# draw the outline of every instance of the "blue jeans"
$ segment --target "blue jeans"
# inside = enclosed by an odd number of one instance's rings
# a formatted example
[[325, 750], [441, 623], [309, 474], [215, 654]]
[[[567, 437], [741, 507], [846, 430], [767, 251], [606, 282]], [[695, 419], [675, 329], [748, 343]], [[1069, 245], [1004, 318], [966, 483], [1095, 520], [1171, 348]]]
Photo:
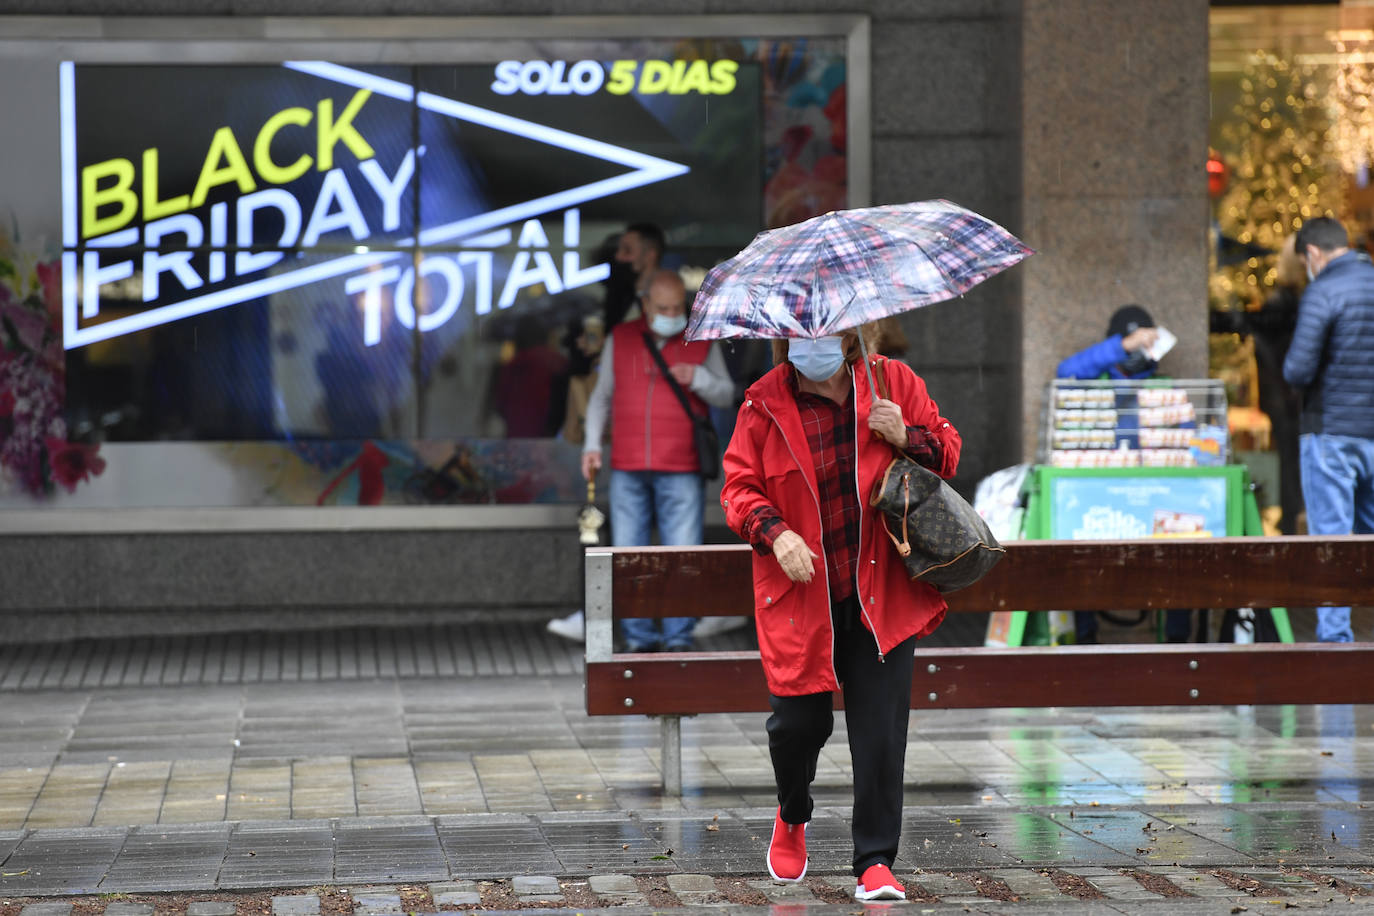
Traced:
[[[676, 473], [645, 471], [621, 471], [612, 469], [610, 477], [610, 519], [613, 546], [642, 546], [651, 544], [651, 530], [656, 524], [662, 545], [696, 545], [702, 543], [704, 496], [702, 477], [694, 472]], [[623, 619], [620, 624], [627, 651], [651, 651], [660, 647], [671, 649], [691, 647], [696, 619], [690, 616], [660, 619]]]
[[[1315, 535], [1374, 534], [1374, 440], [1356, 437], [1309, 433], [1300, 435], [1301, 484], [1307, 513], [1308, 532]], [[1349, 607], [1322, 607], [1317, 609], [1317, 639], [1323, 642], [1353, 642]]]

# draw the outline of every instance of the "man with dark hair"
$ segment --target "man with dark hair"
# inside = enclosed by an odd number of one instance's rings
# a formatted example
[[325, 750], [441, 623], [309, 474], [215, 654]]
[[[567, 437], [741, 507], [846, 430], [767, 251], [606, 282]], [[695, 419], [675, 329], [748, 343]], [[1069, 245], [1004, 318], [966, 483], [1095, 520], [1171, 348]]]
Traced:
[[[1300, 426], [1301, 479], [1309, 534], [1337, 535], [1374, 533], [1374, 265], [1365, 253], [1351, 250], [1345, 228], [1329, 216], [1308, 220], [1297, 232], [1296, 251], [1305, 262], [1310, 282], [1300, 300], [1297, 324], [1283, 367], [1285, 381], [1304, 390]], [[1324, 642], [1353, 642], [1349, 608], [1317, 608], [1317, 639]]]
[[1159, 333], [1151, 314], [1140, 305], [1130, 304], [1118, 308], [1109, 320], [1106, 336], [1103, 340], [1065, 358], [1057, 368], [1056, 377], [1066, 379], [1093, 379], [1104, 377], [1127, 379], [1139, 379], [1152, 377], [1157, 366], [1146, 353], [1155, 342]]
[[652, 278], [660, 268], [666, 245], [663, 231], [653, 223], [641, 222], [629, 225], [620, 236], [611, 267], [611, 275], [608, 280], [604, 312], [606, 329], [608, 333], [620, 322], [640, 317], [642, 304]]

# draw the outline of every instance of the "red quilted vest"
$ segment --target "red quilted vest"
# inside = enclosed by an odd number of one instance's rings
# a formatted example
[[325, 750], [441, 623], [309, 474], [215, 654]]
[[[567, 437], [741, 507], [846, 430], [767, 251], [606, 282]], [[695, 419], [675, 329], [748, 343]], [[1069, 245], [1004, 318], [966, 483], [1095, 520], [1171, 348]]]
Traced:
[[[611, 465], [613, 469], [627, 471], [695, 472], [699, 470], [691, 422], [650, 353], [644, 340], [647, 324], [643, 318], [615, 326], [612, 333], [614, 344]], [[680, 333], [666, 342], [660, 352], [669, 367], [679, 363], [702, 364], [709, 353], [710, 341], [687, 342]], [[708, 406], [688, 389], [684, 388], [694, 411], [704, 416]]]

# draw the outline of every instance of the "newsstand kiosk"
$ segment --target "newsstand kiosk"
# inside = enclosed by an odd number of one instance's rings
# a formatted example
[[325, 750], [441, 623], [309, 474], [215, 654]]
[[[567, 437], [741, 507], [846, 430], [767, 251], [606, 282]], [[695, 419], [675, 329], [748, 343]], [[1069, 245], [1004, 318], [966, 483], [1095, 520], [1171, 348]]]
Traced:
[[[1228, 464], [1224, 389], [1220, 380], [1179, 381], [1162, 379], [1141, 382], [1103, 381], [1055, 381], [1049, 390], [1044, 455], [1049, 461], [1030, 467], [1022, 488], [1024, 507], [1020, 536], [1025, 539], [1086, 540], [1263, 535], [1262, 523], [1246, 466]], [[1057, 642], [1048, 612], [1012, 612], [993, 614], [986, 643], [990, 645], [1045, 645]], [[1280, 642], [1294, 641], [1285, 608], [1269, 609]]]

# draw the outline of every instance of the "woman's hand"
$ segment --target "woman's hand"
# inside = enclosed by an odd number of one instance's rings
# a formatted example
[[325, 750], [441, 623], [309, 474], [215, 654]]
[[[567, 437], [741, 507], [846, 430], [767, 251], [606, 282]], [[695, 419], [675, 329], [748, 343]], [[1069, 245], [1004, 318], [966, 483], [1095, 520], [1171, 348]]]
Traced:
[[794, 582], [809, 583], [814, 578], [815, 570], [814, 559], [819, 558], [806, 544], [801, 536], [789, 529], [781, 533], [774, 541], [772, 546], [773, 552], [781, 567], [790, 580]]
[[870, 429], [876, 432], [886, 441], [900, 449], [908, 446], [908, 434], [900, 406], [891, 400], [879, 399], [873, 403], [870, 413], [868, 423]]

